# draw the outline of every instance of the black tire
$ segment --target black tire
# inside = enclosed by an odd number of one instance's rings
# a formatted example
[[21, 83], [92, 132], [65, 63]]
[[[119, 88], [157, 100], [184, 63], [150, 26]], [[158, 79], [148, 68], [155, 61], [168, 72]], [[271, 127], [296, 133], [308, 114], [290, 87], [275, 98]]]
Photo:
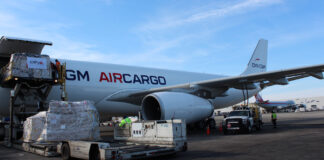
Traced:
[[64, 143], [62, 146], [61, 151], [61, 155], [63, 160], [70, 160], [71, 159], [70, 148], [68, 143]]
[[100, 154], [100, 153], [99, 149], [97, 145], [93, 145], [95, 146], [92, 146], [90, 150], [92, 151], [90, 151], [89, 160], [100, 160], [101, 159]]

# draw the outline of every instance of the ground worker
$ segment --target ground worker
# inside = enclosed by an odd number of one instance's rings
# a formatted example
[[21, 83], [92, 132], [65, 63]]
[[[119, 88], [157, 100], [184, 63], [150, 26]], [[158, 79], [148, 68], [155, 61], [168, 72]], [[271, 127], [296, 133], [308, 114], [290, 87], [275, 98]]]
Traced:
[[271, 119], [273, 124], [273, 128], [276, 128], [276, 126], [277, 114], [273, 111], [272, 110]]
[[53, 79], [57, 79], [58, 75], [57, 77], [58, 73], [56, 67], [56, 65], [54, 63], [50, 62], [52, 71], [52, 75]]
[[60, 63], [57, 59], [55, 60], [56, 64], [56, 68], [58, 72], [58, 76], [60, 79], [61, 69], [61, 64]]
[[125, 124], [129, 124], [130, 125], [132, 123], [130, 119], [131, 118], [129, 118], [126, 116], [124, 116], [124, 119], [119, 123], [119, 127], [123, 127]]

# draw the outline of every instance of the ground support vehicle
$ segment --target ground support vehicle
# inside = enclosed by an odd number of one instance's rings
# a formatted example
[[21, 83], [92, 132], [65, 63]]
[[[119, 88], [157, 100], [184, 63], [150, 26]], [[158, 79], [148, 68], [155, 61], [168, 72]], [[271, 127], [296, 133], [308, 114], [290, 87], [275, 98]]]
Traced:
[[178, 152], [187, 150], [186, 131], [186, 127], [185, 122], [178, 120], [169, 120], [165, 121], [144, 121], [132, 123], [131, 125], [127, 125], [123, 127], [115, 126], [114, 131], [114, 141], [73, 141], [51, 142], [23, 142], [22, 145], [14, 145], [23, 150], [44, 156], [51, 157], [61, 155], [63, 159], [79, 158], [84, 159], [135, 159], [148, 158], [174, 154]]
[[224, 119], [222, 123], [223, 133], [226, 134], [230, 132], [240, 132], [251, 133], [255, 127], [256, 131], [261, 129], [263, 124], [262, 120], [262, 116], [261, 112], [260, 107], [254, 106], [241, 106], [237, 107], [233, 107], [233, 111], [230, 112], [228, 116]]
[[28, 117], [46, 109], [47, 98], [53, 86], [61, 86], [62, 90], [62, 98], [66, 99], [65, 86], [65, 64], [62, 65], [60, 71], [54, 68], [49, 56], [41, 54], [43, 47], [47, 45], [52, 45], [51, 42], [38, 41], [6, 37], [2, 36], [0, 40], [0, 48], [1, 52], [0, 61], [0, 87], [9, 89], [10, 91], [9, 101], [10, 103], [8, 107], [10, 116], [5, 118], [5, 120], [0, 121], [0, 139], [5, 139], [8, 143], [9, 147], [13, 141], [19, 139], [22, 134], [22, 126], [21, 122], [25, 120]]
[[135, 122], [130, 125], [127, 125], [123, 127], [115, 126], [114, 133], [114, 142], [102, 142], [80, 141], [65, 141], [58, 144], [57, 148], [57, 152], [61, 154], [63, 159], [68, 159], [71, 157], [87, 159], [131, 159], [146, 158], [160, 156], [164, 155], [173, 154], [180, 151], [187, 151], [186, 132], [186, 127], [185, 123], [180, 120], [168, 120], [166, 121], [147, 121]]
[[129, 143], [116, 142], [112, 143], [106, 142], [101, 142], [79, 141], [66, 141], [58, 144], [57, 148], [57, 152], [61, 155], [63, 160], [71, 159], [71, 157], [75, 158], [88, 159], [132, 159], [145, 158], [154, 157], [171, 154], [176, 152], [175, 147], [170, 147], [154, 145], [148, 145], [137, 143], [133, 143], [129, 142]]

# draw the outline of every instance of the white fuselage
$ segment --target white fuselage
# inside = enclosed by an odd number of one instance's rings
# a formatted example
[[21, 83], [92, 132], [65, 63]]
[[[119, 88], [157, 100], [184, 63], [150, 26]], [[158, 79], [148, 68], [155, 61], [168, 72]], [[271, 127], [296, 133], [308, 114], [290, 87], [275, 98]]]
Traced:
[[257, 104], [258, 105], [264, 108], [268, 109], [272, 109], [277, 108], [275, 109], [280, 109], [295, 105], [294, 101], [290, 100], [286, 101], [270, 101], [260, 102], [256, 102]]
[[[143, 90], [194, 82], [220, 78], [225, 76], [206, 74], [188, 72], [157, 69], [111, 64], [64, 60], [60, 60], [67, 63], [67, 80], [66, 84], [69, 101], [89, 100], [93, 101], [98, 110], [101, 115], [101, 118], [112, 116], [127, 115], [136, 115], [140, 109], [140, 106], [127, 103], [108, 101], [106, 99], [115, 93], [127, 90]], [[233, 89], [231, 88], [225, 93], [229, 96], [212, 98], [213, 104], [215, 109], [222, 108], [239, 103], [244, 100], [242, 90]], [[0, 104], [0, 114], [5, 116], [8, 115], [9, 109], [9, 93], [10, 89], [4, 88], [0, 88], [1, 103]], [[60, 91], [59, 87], [53, 87], [53, 88], [47, 100], [60, 100]], [[258, 86], [258, 88], [254, 90], [249, 90], [249, 98], [261, 90]]]

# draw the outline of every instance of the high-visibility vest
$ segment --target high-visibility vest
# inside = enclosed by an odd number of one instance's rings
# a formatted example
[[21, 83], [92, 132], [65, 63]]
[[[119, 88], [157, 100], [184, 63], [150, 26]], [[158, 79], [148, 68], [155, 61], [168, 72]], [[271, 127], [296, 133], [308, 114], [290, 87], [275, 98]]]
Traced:
[[126, 122], [124, 118], [119, 124], [119, 127], [125, 126], [124, 125]]
[[56, 62], [56, 67], [59, 68], [60, 68], [61, 65], [59, 61]]
[[131, 124], [132, 123], [130, 119], [131, 118], [126, 117], [128, 118], [125, 118], [125, 121], [129, 124]]
[[132, 123], [130, 119], [128, 117], [124, 119], [119, 123], [120, 128], [121, 127], [123, 127], [127, 122], [127, 124], [131, 124]]
[[277, 119], [277, 117], [276, 113], [272, 113], [272, 119]]

